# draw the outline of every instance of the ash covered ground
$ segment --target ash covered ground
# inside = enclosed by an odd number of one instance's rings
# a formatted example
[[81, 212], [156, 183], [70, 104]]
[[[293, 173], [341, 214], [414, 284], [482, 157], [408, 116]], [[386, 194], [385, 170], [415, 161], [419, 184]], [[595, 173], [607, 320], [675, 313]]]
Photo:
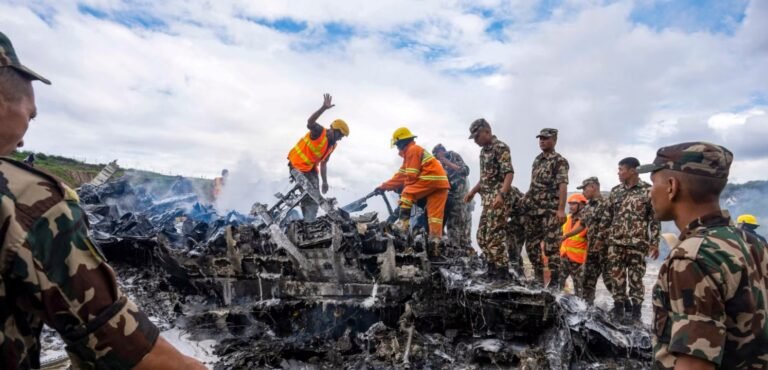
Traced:
[[[596, 307], [588, 308], [583, 301], [570, 295], [526, 288], [525, 282], [501, 282], [486, 280], [481, 261], [460, 256], [463, 252], [446, 243], [442, 246], [447, 258], [437, 262], [426, 259], [426, 235], [419, 230], [407, 235], [396, 232], [374, 213], [348, 214], [334, 206], [332, 201], [321, 204], [327, 213], [310, 224], [299, 220], [292, 209], [304, 196], [318, 196], [304, 189], [301, 181], [272, 205], [255, 204], [252, 214], [217, 214], [212, 207], [199, 203], [195, 194], [178, 194], [160, 199], [124, 179], [96, 187], [87, 185], [78, 191], [92, 227], [92, 236], [118, 274], [122, 288], [152, 318], [166, 337], [184, 352], [200, 359], [213, 369], [554, 369], [641, 369], [650, 367], [651, 339], [647, 324], [651, 308], [644, 309], [644, 325], [627, 326], [612, 322], [607, 312], [611, 300], [601, 283]], [[52, 332], [44, 332], [44, 361], [52, 368], [66, 368], [61, 343]], [[651, 267], [645, 279], [649, 291], [656, 276]]]

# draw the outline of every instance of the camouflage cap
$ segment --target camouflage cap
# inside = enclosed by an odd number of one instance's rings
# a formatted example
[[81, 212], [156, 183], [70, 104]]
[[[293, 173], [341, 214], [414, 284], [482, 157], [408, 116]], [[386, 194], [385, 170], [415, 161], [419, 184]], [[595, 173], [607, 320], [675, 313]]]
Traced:
[[577, 186], [577, 189], [580, 190], [584, 189], [587, 185], [594, 184], [598, 184], [599, 186], [599, 182], [598, 178], [593, 176], [594, 177], [590, 177], [582, 181], [582, 184], [579, 186]]
[[479, 118], [472, 123], [469, 129], [470, 133], [469, 139], [474, 139], [482, 128], [486, 128], [490, 129], [491, 127], [489, 123], [483, 118]]
[[553, 128], [543, 128], [540, 132], [536, 137], [536, 138], [543, 137], [556, 137], [558, 134], [558, 130]]
[[21, 63], [17, 55], [9, 38], [4, 33], [0, 32], [0, 68], [5, 67], [9, 67], [14, 69], [32, 80], [38, 80], [46, 84], [52, 83], [47, 79], [21, 64]]
[[721, 146], [714, 144], [703, 142], [687, 142], [660, 148], [657, 152], [656, 157], [652, 164], [643, 165], [637, 168], [639, 173], [644, 173], [653, 172], [664, 169], [702, 176], [717, 178], [727, 178], [733, 158], [732, 152]]
[[447, 151], [445, 147], [440, 143], [438, 143], [432, 150], [432, 154], [434, 155], [438, 152], [443, 151]]

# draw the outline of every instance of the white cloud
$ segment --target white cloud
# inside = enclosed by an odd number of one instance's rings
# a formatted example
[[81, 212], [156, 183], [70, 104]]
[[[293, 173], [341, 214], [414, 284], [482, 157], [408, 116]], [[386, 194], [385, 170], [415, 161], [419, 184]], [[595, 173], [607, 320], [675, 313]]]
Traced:
[[[214, 177], [222, 167], [238, 168], [253, 162], [253, 178], [284, 179], [286, 153], [305, 131], [306, 118], [320, 105], [322, 92], [333, 93], [337, 106], [320, 118], [322, 124], [340, 116], [350, 123], [352, 135], [341, 143], [328, 173], [334, 194], [343, 202], [359, 197], [392, 174], [401, 160], [388, 144], [392, 130], [405, 124], [419, 135], [418, 142], [429, 148], [439, 142], [462, 154], [472, 168], [472, 181], [476, 181], [478, 148], [466, 138], [468, 124], [478, 116], [489, 119], [498, 135], [512, 146], [517, 186], [526, 190], [532, 160], [538, 153], [535, 135], [541, 127], [558, 127], [562, 132], [558, 148], [571, 162], [571, 188], [586, 176], [599, 175], [607, 188], [615, 182], [615, 163], [627, 155], [650, 161], [657, 147], [674, 139], [694, 140], [701, 136], [728, 141], [738, 158], [749, 158], [749, 162], [734, 164], [734, 179], [754, 179], [768, 167], [768, 154], [755, 150], [754, 142], [721, 135], [707, 123], [709, 118], [763, 109], [750, 101], [757, 94], [768, 95], [768, 54], [760, 20], [768, 16], [768, 7], [751, 2], [743, 25], [733, 36], [665, 30], [657, 32], [628, 20], [633, 3], [566, 2], [543, 21], [537, 21], [536, 1], [372, 2], [309, 1], [284, 3], [271, 1], [159, 2], [142, 4], [143, 10], [167, 23], [159, 30], [131, 27], [79, 13], [75, 1], [60, 1], [34, 6], [54, 10], [50, 24], [42, 20], [23, 3], [0, 4], [0, 25], [15, 43], [24, 62], [53, 80], [53, 86], [35, 85], [40, 113], [25, 139], [29, 149], [105, 162], [116, 158], [124, 165], [175, 173]], [[289, 35], [246, 20], [243, 16], [273, 19], [288, 17], [307, 22], [307, 30]], [[349, 24], [355, 32], [341, 43], [324, 42], [322, 25], [329, 22]], [[483, 31], [500, 17], [509, 20], [503, 43]], [[131, 9], [120, 0], [86, 2], [93, 7], [117, 12]], [[499, 66], [485, 76], [444, 72], [480, 66]], [[393, 34], [416, 40], [420, 46], [400, 49], [393, 47]], [[425, 60], [424, 47], [441, 47], [447, 52]], [[489, 19], [470, 9], [481, 6], [494, 11]], [[740, 157], [741, 146], [751, 154]], [[757, 121], [744, 127], [760, 127]]]

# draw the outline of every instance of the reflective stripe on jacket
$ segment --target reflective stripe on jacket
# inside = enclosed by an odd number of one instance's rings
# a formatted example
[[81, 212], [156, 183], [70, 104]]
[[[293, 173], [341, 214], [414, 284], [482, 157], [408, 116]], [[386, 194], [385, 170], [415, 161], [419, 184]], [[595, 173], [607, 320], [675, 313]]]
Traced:
[[423, 186], [439, 189], [449, 189], [450, 186], [447, 175], [440, 162], [428, 151], [414, 143], [411, 143], [398, 153], [403, 159], [403, 164], [396, 174], [389, 180], [384, 183], [379, 187], [385, 190], [397, 190], [409, 185], [418, 183]]
[[318, 163], [326, 159], [335, 148], [335, 144], [329, 148], [327, 137], [327, 130], [324, 128], [320, 136], [314, 140], [311, 139], [311, 132], [309, 132], [301, 139], [297, 143], [287, 155], [292, 167], [302, 172], [309, 172], [316, 168]]
[[[587, 250], [587, 230], [586, 228], [577, 234], [563, 241], [560, 248], [561, 256], [567, 256], [570, 261], [581, 264], [585, 262]], [[581, 226], [581, 221], [577, 219], [574, 221], [571, 215], [568, 215], [565, 223], [562, 227], [562, 233], [564, 235]]]

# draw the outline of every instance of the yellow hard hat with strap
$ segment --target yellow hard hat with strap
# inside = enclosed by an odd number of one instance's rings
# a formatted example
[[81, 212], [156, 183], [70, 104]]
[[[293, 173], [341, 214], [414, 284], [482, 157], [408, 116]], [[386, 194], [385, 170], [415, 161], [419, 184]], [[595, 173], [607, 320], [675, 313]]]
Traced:
[[737, 223], [741, 223], [748, 224], [756, 226], [759, 226], [757, 219], [754, 215], [750, 214], [743, 214], [737, 217]]
[[346, 137], [348, 137], [350, 132], [349, 128], [347, 124], [344, 120], [340, 119], [335, 119], [331, 124], [331, 128], [334, 129], [338, 130]]
[[412, 133], [408, 128], [404, 127], [400, 127], [394, 131], [391, 141], [391, 146], [395, 146], [395, 143], [398, 141], [413, 138], [417, 137], [416, 136], [412, 134]]

